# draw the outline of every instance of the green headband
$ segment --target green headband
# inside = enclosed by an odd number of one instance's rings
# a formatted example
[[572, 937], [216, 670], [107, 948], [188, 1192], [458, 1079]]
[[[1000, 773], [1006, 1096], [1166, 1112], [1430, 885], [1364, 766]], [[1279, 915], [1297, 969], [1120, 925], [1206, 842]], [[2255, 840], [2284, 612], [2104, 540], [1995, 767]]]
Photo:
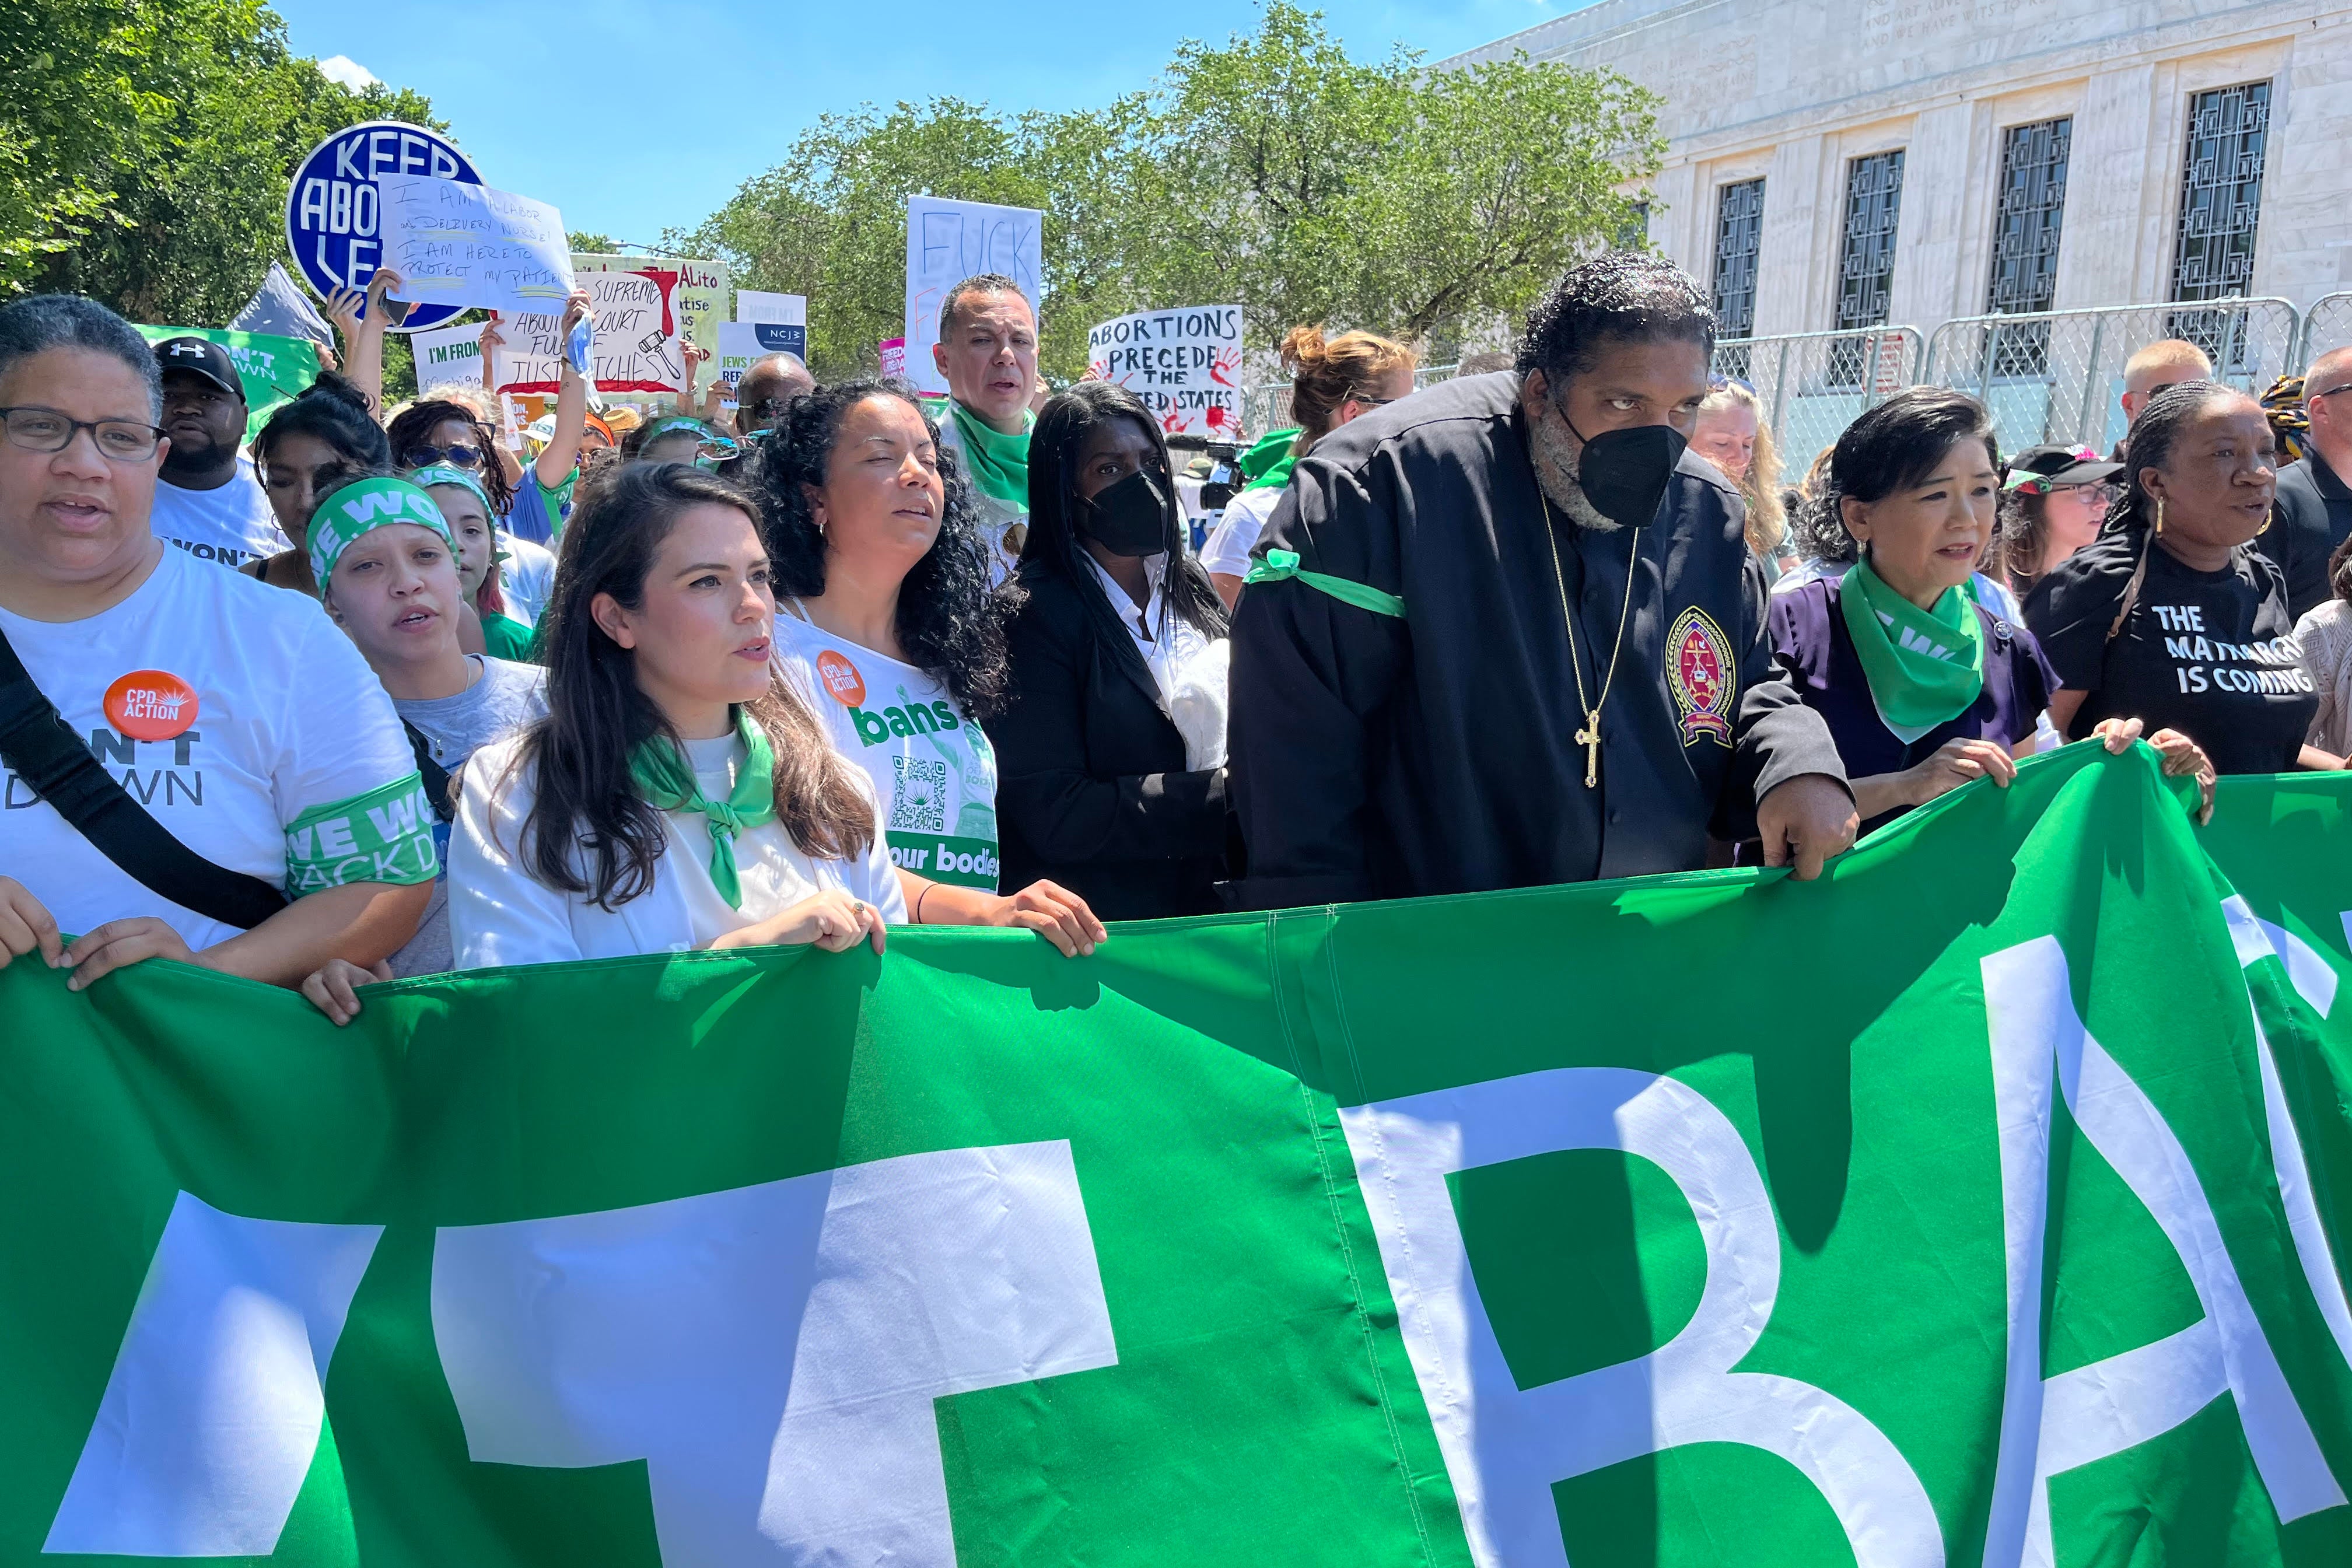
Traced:
[[700, 419], [686, 416], [670, 416], [656, 421], [647, 428], [640, 443], [640, 448], [669, 434], [690, 430], [699, 439], [709, 439], [715, 432]]
[[402, 476], [411, 483], [422, 488], [442, 485], [455, 485], [469, 490], [482, 502], [486, 518], [495, 521], [495, 510], [485, 487], [478, 476], [452, 464], [436, 463], [412, 470]]
[[316, 509], [308, 529], [308, 552], [316, 579], [322, 590], [329, 585], [338, 558], [365, 532], [387, 524], [403, 523], [428, 528], [442, 537], [454, 552], [455, 545], [448, 524], [436, 503], [420, 487], [407, 479], [380, 477], [360, 480], [334, 491]]

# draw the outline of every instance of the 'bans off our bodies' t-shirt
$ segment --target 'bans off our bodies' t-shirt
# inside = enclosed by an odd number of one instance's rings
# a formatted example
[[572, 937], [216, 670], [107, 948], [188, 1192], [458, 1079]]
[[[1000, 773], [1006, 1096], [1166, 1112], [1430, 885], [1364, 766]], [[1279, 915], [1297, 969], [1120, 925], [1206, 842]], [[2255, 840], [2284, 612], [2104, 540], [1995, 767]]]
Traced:
[[2292, 771], [2317, 703], [2315, 681], [2302, 665], [2283, 578], [2274, 563], [2249, 548], [2233, 550], [2228, 566], [2212, 573], [2192, 570], [2153, 540], [2147, 542], [2147, 574], [2128, 616], [2111, 642], [2106, 637], [2142, 548], [2143, 534], [2107, 532], [2046, 575], [2027, 599], [2024, 616], [2064, 686], [2088, 693], [2073, 721], [2070, 738], [2083, 738], [2108, 716], [2142, 718], [2149, 733], [2173, 728], [2201, 745], [2221, 774]]
[[930, 880], [995, 891], [1000, 867], [996, 810], [997, 762], [982, 727], [961, 717], [944, 684], [927, 672], [829, 634], [801, 618], [781, 606], [775, 621], [776, 658], [831, 733], [835, 749], [866, 773], [880, 805], [884, 832], [893, 865]]
[[[175, 838], [201, 856], [299, 895], [353, 882], [411, 884], [432, 879], [437, 868], [432, 821], [412, 750], [378, 679], [315, 600], [209, 564], [167, 544], [149, 578], [114, 607], [78, 622], [39, 623], [0, 609], [0, 626], [36, 684], [114, 778]], [[0, 777], [0, 872], [21, 882], [68, 933], [84, 933], [113, 919], [157, 915], [199, 952], [239, 933], [236, 928], [168, 902], [113, 863], [10, 770]]]

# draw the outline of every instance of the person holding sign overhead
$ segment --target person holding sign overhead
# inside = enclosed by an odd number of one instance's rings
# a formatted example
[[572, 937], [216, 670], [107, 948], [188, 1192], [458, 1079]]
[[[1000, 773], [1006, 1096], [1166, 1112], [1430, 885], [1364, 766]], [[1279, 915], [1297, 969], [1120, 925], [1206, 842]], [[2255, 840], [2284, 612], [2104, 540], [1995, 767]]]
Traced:
[[992, 581], [1003, 581], [1020, 558], [1028, 509], [1029, 443], [1035, 418], [1030, 408], [1037, 385], [1038, 326], [1032, 306], [1013, 278], [992, 273], [966, 278], [946, 291], [940, 308], [939, 340], [933, 349], [936, 368], [950, 386], [946, 418], [940, 420], [941, 450], [953, 453], [972, 488], [985, 540], [990, 547]]

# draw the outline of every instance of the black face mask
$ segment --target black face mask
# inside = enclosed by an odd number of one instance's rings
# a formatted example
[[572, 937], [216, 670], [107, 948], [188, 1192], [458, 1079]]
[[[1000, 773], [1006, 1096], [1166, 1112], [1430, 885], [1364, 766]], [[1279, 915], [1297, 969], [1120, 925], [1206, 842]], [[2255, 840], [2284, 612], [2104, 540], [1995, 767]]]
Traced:
[[1097, 494], [1091, 500], [1081, 504], [1080, 531], [1117, 556], [1135, 558], [1161, 553], [1168, 549], [1169, 500], [1158, 475], [1148, 469], [1139, 469]]
[[[1606, 431], [1584, 442], [1578, 462], [1580, 487], [1597, 510], [1624, 527], [1638, 528], [1651, 523], [1688, 442], [1685, 437], [1668, 425], [1650, 425]], [[1583, 439], [1571, 422], [1568, 428]]]

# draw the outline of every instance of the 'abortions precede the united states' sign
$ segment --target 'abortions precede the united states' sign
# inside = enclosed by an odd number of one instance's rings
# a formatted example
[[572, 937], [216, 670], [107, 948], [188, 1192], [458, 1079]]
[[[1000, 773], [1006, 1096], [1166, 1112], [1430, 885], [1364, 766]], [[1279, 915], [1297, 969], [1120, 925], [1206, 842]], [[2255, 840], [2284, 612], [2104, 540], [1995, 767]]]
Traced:
[[1135, 393], [1166, 432], [1238, 440], [1241, 427], [1242, 310], [1237, 306], [1205, 306], [1137, 312], [1118, 317], [1089, 329], [1087, 378], [1110, 382]]

